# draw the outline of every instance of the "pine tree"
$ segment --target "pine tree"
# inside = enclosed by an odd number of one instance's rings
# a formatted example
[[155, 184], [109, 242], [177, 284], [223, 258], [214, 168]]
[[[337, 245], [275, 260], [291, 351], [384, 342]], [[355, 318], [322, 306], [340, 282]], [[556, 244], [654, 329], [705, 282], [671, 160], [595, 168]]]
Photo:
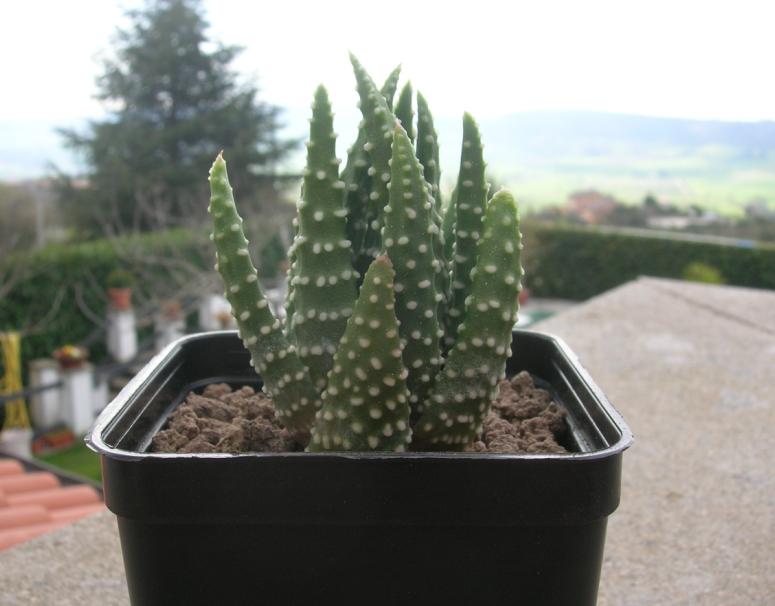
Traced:
[[129, 12], [131, 26], [118, 32], [112, 59], [105, 61], [103, 73], [97, 80], [98, 96], [113, 111], [107, 120], [92, 122], [86, 132], [62, 131], [67, 144], [82, 155], [88, 168], [88, 188], [72, 187], [72, 181], [60, 190], [80, 227], [100, 232], [107, 224], [112, 230], [151, 229], [175, 224], [175, 218], [199, 217], [204, 215], [207, 183], [200, 178], [220, 149], [224, 149], [241, 182], [233, 184], [250, 200], [272, 198], [273, 166], [295, 146], [295, 142], [277, 140], [279, 109], [258, 100], [258, 90], [254, 85], [242, 83], [230, 65], [241, 49], [216, 43], [207, 37], [207, 25], [198, 0], [149, 0], [143, 9]]

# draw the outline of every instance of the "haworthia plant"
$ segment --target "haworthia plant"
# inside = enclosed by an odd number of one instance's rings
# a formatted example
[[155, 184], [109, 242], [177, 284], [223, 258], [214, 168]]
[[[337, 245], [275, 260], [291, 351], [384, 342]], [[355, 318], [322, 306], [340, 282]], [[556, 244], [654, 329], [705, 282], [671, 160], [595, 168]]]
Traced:
[[237, 212], [223, 157], [220, 153], [210, 171], [211, 202], [208, 209], [213, 218], [213, 239], [216, 249], [216, 267], [222, 277], [226, 287], [225, 295], [230, 303], [244, 344], [251, 354], [251, 364], [260, 372], [264, 382], [264, 390], [273, 397], [278, 416], [289, 428], [305, 430], [310, 427], [314, 414], [320, 403], [320, 397], [298, 355], [283, 333], [280, 322], [272, 314], [258, 281], [257, 271], [251, 260], [241, 218]]
[[380, 91], [385, 99], [388, 108], [392, 110], [393, 104], [393, 100], [399, 81], [401, 69], [401, 65], [398, 65], [387, 77]]
[[456, 203], [457, 193], [454, 189], [450, 196], [448, 204], [443, 214], [442, 225], [442, 231], [444, 242], [444, 254], [446, 259], [451, 260], [454, 254], [455, 235]]
[[381, 247], [380, 233], [382, 222], [382, 210], [388, 199], [388, 184], [390, 180], [390, 170], [391, 146], [396, 118], [388, 106], [384, 97], [376, 87], [372, 79], [357, 59], [351, 54], [351, 60], [354, 70], [360, 102], [360, 109], [363, 116], [363, 128], [366, 138], [363, 148], [370, 158], [369, 175], [372, 177], [367, 209], [365, 216], [366, 229], [363, 242], [362, 253], [368, 262], [379, 254]]
[[408, 385], [412, 394], [412, 404], [416, 406], [424, 401], [441, 361], [439, 343], [442, 333], [439, 326], [437, 308], [439, 302], [436, 298], [433, 235], [439, 231], [431, 216], [433, 208], [419, 162], [406, 132], [401, 126], [396, 126], [393, 139], [389, 204], [384, 208], [385, 222], [383, 233], [383, 245], [395, 266], [396, 282], [397, 315], [401, 323], [401, 336], [406, 344], [403, 359], [409, 371]]
[[446, 236], [442, 230], [443, 224], [440, 184], [439, 150], [437, 136], [433, 122], [432, 114], [424, 97], [418, 91], [417, 98], [418, 111], [417, 116], [417, 130], [416, 153], [418, 160], [423, 168], [423, 175], [430, 189], [430, 194], [432, 198], [432, 219], [439, 230], [433, 234], [433, 244], [436, 262], [435, 285], [439, 302], [438, 311], [440, 318], [446, 318], [450, 302], [451, 241], [447, 252]]
[[477, 244], [480, 236], [482, 220], [487, 201], [487, 186], [485, 182], [485, 166], [483, 158], [483, 148], [478, 128], [473, 118], [466, 113], [463, 120], [463, 136], [460, 167], [454, 202], [454, 244], [451, 262], [451, 294], [446, 331], [446, 345], [449, 346], [455, 340], [459, 324], [463, 322], [465, 314], [465, 302], [470, 292], [472, 278], [471, 271], [476, 263]]
[[406, 132], [410, 140], [413, 142], [415, 138], [414, 123], [413, 94], [413, 90], [410, 82], [407, 82], [402, 89], [395, 107], [394, 112], [395, 116], [401, 124]]
[[416, 428], [418, 442], [434, 446], [440, 444], [452, 449], [461, 448], [470, 443], [481, 429], [482, 422], [496, 393], [498, 383], [504, 376], [506, 357], [510, 354], [511, 330], [517, 320], [518, 298], [522, 274], [520, 259], [521, 244], [517, 211], [514, 199], [507, 191], [501, 191], [495, 195], [489, 204], [483, 226], [483, 234], [478, 246], [478, 256], [473, 275], [471, 294], [466, 300], [466, 321], [458, 326], [456, 344], [450, 352], [443, 370], [435, 386], [424, 415], [419, 419]]
[[[369, 197], [371, 192], [372, 178], [369, 174], [371, 165], [370, 154], [363, 148], [367, 142], [367, 137], [364, 119], [361, 123], [356, 140], [350, 148], [348, 154], [347, 162], [341, 176], [346, 185], [346, 205], [348, 213], [347, 222], [347, 238], [352, 242], [353, 262], [356, 267], [365, 264], [359, 260], [364, 255], [363, 248], [367, 227], [367, 214], [372, 207]], [[388, 76], [380, 92], [384, 96], [388, 109], [392, 108], [392, 103], [398, 83], [401, 69], [399, 65]], [[365, 257], [367, 261], [371, 258]]]
[[310, 124], [310, 138], [307, 144], [307, 166], [304, 172], [302, 199], [298, 205], [298, 232], [293, 244], [294, 268], [291, 283], [293, 333], [300, 358], [309, 370], [313, 382], [318, 389], [325, 387], [327, 374], [332, 365], [333, 357], [356, 298], [355, 275], [351, 263], [351, 242], [345, 238], [347, 212], [344, 205], [344, 183], [339, 179], [338, 160], [335, 155], [335, 136], [333, 128], [333, 115], [326, 90], [321, 85], [316, 92]]
[[[438, 202], [438, 147], [428, 104], [418, 95], [416, 148], [408, 133], [414, 129], [410, 86], [405, 86], [393, 112], [392, 96], [397, 88], [398, 70], [393, 72], [380, 92], [359, 62], [352, 57], [364, 119], [344, 170], [339, 174], [331, 105], [322, 86], [315, 93], [303, 187], [290, 257], [288, 315], [284, 328], [272, 314], [261, 291], [229, 185], [224, 160], [219, 154], [211, 170], [211, 205], [217, 261], [244, 342], [284, 425], [300, 434], [311, 432], [310, 450], [396, 451], [407, 449], [464, 449], [476, 438], [510, 354], [511, 331], [515, 322], [521, 275], [518, 218], [514, 198], [503, 190], [488, 201], [479, 133], [472, 118], [466, 114], [459, 183], [445, 211]], [[365, 275], [358, 294], [356, 283], [359, 272]], [[457, 288], [449, 289], [450, 274]]]
[[418, 159], [422, 165], [426, 181], [431, 185], [432, 191], [436, 204], [437, 213], [441, 214], [440, 178], [439, 149], [437, 135], [429, 107], [423, 95], [418, 90], [417, 97], [417, 113], [418, 117], [416, 146]]
[[405, 381], [407, 372], [403, 364], [394, 297], [394, 272], [387, 256], [380, 256], [371, 265], [365, 277], [353, 316], [349, 320], [328, 379], [328, 385], [323, 394], [323, 404], [313, 431], [309, 449], [315, 451], [336, 449], [353, 450], [380, 450], [401, 451], [406, 449], [410, 441], [409, 391]]

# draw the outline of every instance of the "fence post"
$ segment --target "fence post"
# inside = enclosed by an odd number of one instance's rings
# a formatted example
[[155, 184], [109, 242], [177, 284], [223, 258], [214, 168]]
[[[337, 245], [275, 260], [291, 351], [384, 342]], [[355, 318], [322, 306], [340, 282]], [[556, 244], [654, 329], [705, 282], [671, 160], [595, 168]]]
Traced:
[[16, 428], [4, 429], [0, 428], [0, 453], [10, 455], [24, 459], [32, 459], [31, 445], [33, 434], [32, 428]]
[[77, 435], [84, 434], [90, 427], [94, 420], [94, 367], [88, 362], [76, 368], [62, 369], [62, 376], [61, 399], [63, 422]]
[[212, 331], [230, 328], [234, 328], [235, 326], [231, 313], [231, 307], [227, 300], [223, 296], [209, 293], [203, 295], [198, 304], [198, 319], [200, 331]]
[[93, 412], [96, 417], [107, 405], [110, 399], [109, 384], [107, 377], [98, 373], [94, 373], [93, 396], [92, 400], [93, 406]]
[[181, 337], [185, 334], [185, 321], [181, 318], [171, 318], [163, 314], [160, 314], [154, 317], [155, 337], [155, 345], [156, 351], [159, 351], [169, 344]]
[[128, 362], [136, 356], [138, 348], [134, 311], [131, 308], [127, 310], [122, 310], [108, 309], [107, 347], [109, 352], [113, 359], [121, 363]]
[[185, 316], [180, 302], [176, 300], [169, 300], [162, 303], [160, 309], [154, 316], [154, 344], [157, 352], [162, 349], [185, 334]]
[[[33, 423], [37, 429], [46, 430], [54, 427], [63, 421], [61, 413], [59, 389], [48, 389], [30, 396], [30, 410]], [[56, 383], [60, 380], [60, 366], [55, 360], [48, 358], [43, 358], [30, 361], [29, 368], [30, 387], [34, 388], [44, 385]]]

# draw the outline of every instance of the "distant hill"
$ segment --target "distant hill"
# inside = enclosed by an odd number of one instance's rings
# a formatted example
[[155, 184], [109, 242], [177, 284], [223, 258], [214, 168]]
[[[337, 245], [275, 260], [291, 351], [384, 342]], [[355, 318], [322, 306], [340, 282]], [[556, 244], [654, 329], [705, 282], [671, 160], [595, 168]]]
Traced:
[[[750, 123], [662, 118], [593, 112], [537, 111], [518, 113], [480, 121], [489, 171], [499, 184], [512, 187], [525, 206], [536, 207], [564, 202], [570, 192], [581, 189], [597, 189], [611, 194], [625, 202], [639, 202], [649, 191], [667, 203], [695, 204], [729, 213], [738, 213], [745, 204], [760, 200], [775, 207], [775, 122]], [[73, 157], [62, 149], [54, 126], [83, 126], [85, 120], [74, 124], [0, 121], [0, 180], [27, 178], [44, 174], [48, 163], [52, 161], [66, 170], [78, 170]], [[458, 167], [461, 132], [461, 119], [439, 118], [437, 123], [442, 149], [443, 184], [448, 191], [453, 187]], [[340, 136], [338, 153], [343, 156], [353, 137], [358, 117], [355, 109], [339, 108], [336, 118]], [[295, 137], [305, 137], [308, 109], [291, 109], [285, 114], [286, 134]], [[296, 170], [303, 164], [304, 153], [301, 149], [291, 163]]]
[[511, 143], [521, 148], [539, 153], [555, 153], [569, 147], [575, 151], [591, 153], [615, 144], [648, 147], [667, 145], [690, 149], [707, 146], [729, 146], [754, 155], [775, 150], [775, 122], [761, 122], [751, 123], [691, 120], [593, 112], [542, 111], [513, 114], [495, 120], [483, 121], [482, 127], [492, 131], [495, 139], [489, 143], [501, 145]]
[[[493, 176], [502, 184], [512, 186], [525, 203], [536, 206], [563, 201], [572, 190], [593, 188], [608, 192], [627, 202], [638, 202], [650, 191], [666, 201], [681, 204], [697, 204], [733, 214], [752, 201], [760, 199], [775, 205], [775, 122], [752, 123], [692, 120], [587, 112], [540, 111], [520, 113], [480, 121], [487, 159]], [[444, 144], [442, 161], [449, 179], [456, 171], [460, 129], [458, 120], [439, 120], [438, 128]]]

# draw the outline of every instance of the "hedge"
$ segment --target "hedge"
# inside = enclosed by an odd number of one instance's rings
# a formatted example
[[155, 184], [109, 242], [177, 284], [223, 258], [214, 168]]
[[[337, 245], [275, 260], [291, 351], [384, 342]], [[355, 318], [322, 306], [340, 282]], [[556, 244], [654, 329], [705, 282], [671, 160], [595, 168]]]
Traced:
[[580, 300], [586, 299], [641, 276], [650, 276], [682, 279], [689, 265], [699, 263], [716, 270], [727, 284], [747, 287], [775, 289], [775, 246], [743, 242], [738, 245], [720, 238], [690, 236], [678, 234], [667, 236], [640, 230], [568, 227], [528, 222], [523, 227], [525, 242], [524, 266], [526, 271], [525, 282], [535, 296]]
[[[66, 343], [79, 343], [94, 333], [97, 326], [84, 309], [91, 310], [100, 321], [104, 316], [107, 303], [105, 288], [108, 274], [115, 269], [125, 269], [151, 283], [143, 285], [139, 279], [136, 289], [174, 287], [170, 269], [161, 259], [185, 258], [185, 263], [201, 269], [212, 263], [202, 255], [206, 248], [206, 234], [196, 234], [184, 229], [115, 239], [111, 241], [99, 240], [78, 244], [52, 245], [34, 253], [18, 254], [4, 261], [4, 275], [12, 274], [11, 266], [15, 266], [20, 272], [18, 279], [4, 299], [0, 301], [0, 330], [23, 330], [22, 355], [25, 362], [35, 358], [49, 356], [54, 349]], [[89, 344], [93, 359], [101, 359], [104, 355], [104, 335], [100, 335]]]
[[[56, 348], [66, 343], [79, 343], [95, 333], [95, 323], [82, 311], [84, 306], [103, 318], [106, 306], [105, 285], [109, 273], [116, 268], [126, 269], [138, 275], [137, 289], [167, 297], [176, 297], [182, 272], [174, 276], [160, 261], [180, 259], [187, 267], [192, 279], [212, 267], [212, 250], [205, 234], [186, 230], [175, 230], [107, 241], [94, 241], [81, 244], [50, 246], [34, 254], [5, 260], [2, 265], [20, 264], [25, 275], [0, 302], [0, 330], [31, 329], [40, 320], [49, 316], [40, 330], [26, 333], [21, 344], [24, 361], [49, 355]], [[699, 263], [717, 271], [729, 285], [775, 289], [775, 247], [762, 245], [748, 248], [722, 244], [710, 238], [663, 237], [643, 231], [578, 228], [532, 223], [523, 225], [526, 243], [524, 261], [526, 272], [525, 283], [536, 296], [583, 300], [643, 275], [682, 279], [689, 265]], [[277, 243], [266, 241], [262, 256], [263, 266], [275, 265]], [[99, 335], [89, 344], [93, 359], [101, 360], [104, 355], [104, 335]]]

